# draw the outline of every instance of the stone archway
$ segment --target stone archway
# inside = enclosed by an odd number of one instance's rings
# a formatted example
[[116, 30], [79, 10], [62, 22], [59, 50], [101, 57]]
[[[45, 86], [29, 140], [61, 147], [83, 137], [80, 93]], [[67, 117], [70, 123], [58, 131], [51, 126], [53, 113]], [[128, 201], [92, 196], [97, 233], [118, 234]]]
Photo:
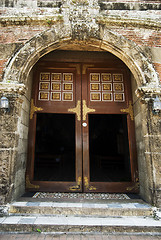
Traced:
[[[10, 168], [9, 183], [7, 187], [8, 195], [4, 199], [8, 201], [12, 198], [15, 198], [22, 194], [25, 188], [25, 170], [24, 166], [26, 161], [27, 145], [27, 133], [28, 129], [27, 124], [22, 124], [29, 115], [29, 108], [30, 88], [28, 91], [27, 95], [23, 96], [25, 89], [29, 88], [29, 79], [31, 79], [31, 70], [37, 61], [46, 54], [56, 49], [60, 49], [65, 47], [68, 49], [75, 49], [80, 48], [86, 50], [87, 46], [99, 50], [104, 50], [113, 54], [122, 60], [129, 68], [136, 82], [136, 90], [144, 91], [151, 88], [151, 92], [159, 88], [159, 79], [153, 65], [140, 48], [124, 37], [114, 33], [105, 28], [100, 34], [100, 38], [90, 38], [83, 41], [81, 40], [73, 39], [72, 34], [72, 29], [66, 31], [65, 26], [62, 25], [44, 32], [36, 36], [26, 43], [9, 61], [5, 71], [2, 86], [4, 92], [8, 93], [10, 90], [10, 94], [14, 97], [13, 105], [17, 112], [16, 120], [17, 128], [12, 130], [19, 142], [16, 139], [12, 151], [12, 157], [10, 157], [9, 166]], [[155, 188], [155, 181], [153, 175], [152, 162], [148, 164], [146, 158], [144, 155], [146, 148], [138, 154], [140, 161], [144, 160], [140, 165], [140, 171], [142, 175], [141, 182], [141, 193], [143, 197], [149, 201], [153, 201], [152, 191], [149, 190]], [[141, 136], [138, 135], [137, 140], [139, 143], [143, 143], [143, 135], [148, 134], [146, 126], [144, 128]], [[140, 115], [143, 111], [148, 112], [145, 106], [142, 106], [140, 110]], [[147, 118], [146, 113], [142, 120], [145, 122]], [[23, 167], [19, 166], [19, 162], [22, 162]], [[139, 127], [141, 124], [141, 120], [139, 120]], [[24, 102], [22, 107], [22, 97]], [[21, 182], [17, 180], [22, 178]], [[22, 154], [21, 148], [24, 149]], [[18, 166], [20, 167], [13, 167], [13, 165]], [[24, 118], [24, 112], [26, 113]], [[138, 121], [136, 116], [136, 122]], [[147, 176], [150, 178], [147, 180]], [[145, 179], [147, 183], [144, 183]]]
[[159, 85], [159, 80], [156, 72], [154, 68], [152, 63], [141, 49], [140, 47], [135, 44], [124, 37], [120, 35], [114, 33], [105, 28], [99, 39], [95, 39], [91, 38], [83, 41], [71, 38], [71, 30], [66, 33], [66, 29], [64, 29], [64, 26], [61, 26], [61, 30], [60, 32], [53, 29], [48, 30], [36, 36], [26, 43], [9, 61], [4, 74], [3, 82], [7, 83], [9, 81], [15, 83], [25, 83], [28, 74], [30, 70], [39, 59], [39, 58], [53, 50], [62, 48], [64, 45], [68, 45], [68, 50], [71, 44], [74, 47], [78, 46], [84, 50], [87, 46], [91, 46], [99, 50], [99, 49], [108, 51], [113, 54], [119, 58], [127, 65], [134, 76], [137, 82], [138, 87], [144, 86], [149, 84], [158, 87]]

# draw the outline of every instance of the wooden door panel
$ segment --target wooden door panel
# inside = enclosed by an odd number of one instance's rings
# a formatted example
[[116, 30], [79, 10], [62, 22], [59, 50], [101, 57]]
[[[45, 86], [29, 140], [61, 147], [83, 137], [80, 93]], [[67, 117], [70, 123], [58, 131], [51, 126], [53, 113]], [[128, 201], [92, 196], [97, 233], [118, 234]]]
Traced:
[[[29, 146], [28, 164], [27, 168], [26, 179], [26, 188], [29, 190], [39, 189], [41, 191], [75, 191], [77, 192], [82, 191], [82, 143], [80, 138], [81, 134], [81, 124], [80, 117], [78, 117], [78, 112], [82, 113], [81, 112], [81, 103], [77, 112], [72, 110], [78, 107], [76, 106], [80, 100], [81, 96], [81, 78], [79, 69], [77, 64], [71, 66], [70, 68], [69, 64], [53, 64], [49, 63], [46, 67], [42, 66], [38, 68], [34, 76], [33, 91], [32, 90], [31, 110], [32, 114], [30, 117]], [[75, 130], [75, 180], [69, 181], [68, 180], [56, 181], [56, 176], [54, 180], [50, 181], [41, 180], [40, 178], [36, 179], [36, 173], [34, 172], [36, 161], [35, 159], [36, 155], [35, 144], [36, 146], [36, 133], [38, 134], [36, 129], [37, 121], [37, 117], [40, 113], [42, 117], [48, 115], [51, 117], [55, 116], [54, 114], [61, 116], [75, 116], [75, 124], [72, 125]], [[49, 171], [52, 175], [51, 167], [52, 163], [52, 167], [60, 162], [60, 157], [55, 154], [55, 156], [48, 154], [43, 155], [42, 159], [45, 155], [45, 161], [49, 161]], [[40, 158], [37, 163], [40, 168]], [[65, 127], [66, 123], [65, 121], [63, 125]], [[77, 80], [77, 89], [76, 86], [76, 78]], [[62, 180], [63, 178], [63, 172], [62, 174]], [[63, 152], [62, 157], [63, 159]]]
[[[83, 81], [82, 86], [83, 91], [82, 96], [83, 101], [86, 101], [87, 108], [94, 110], [88, 113], [85, 121], [84, 121], [87, 125], [87, 127], [83, 128], [83, 166], [84, 186], [84, 190], [88, 192], [94, 191], [95, 192], [138, 192], [138, 185], [136, 153], [134, 126], [132, 107], [132, 99], [130, 81], [129, 76], [127, 70], [123, 69], [110, 69], [95, 64], [92, 66], [87, 66], [82, 77]], [[124, 115], [127, 120], [127, 125], [129, 152], [129, 161], [131, 173], [131, 181], [124, 180], [117, 182], [109, 182], [91, 181], [90, 170], [91, 169], [89, 149], [89, 120], [90, 114], [96, 115], [101, 114], [110, 115], [112, 114], [120, 116], [120, 115]]]
[[[75, 63], [56, 63], [48, 62], [38, 67], [34, 76], [31, 106], [29, 140], [28, 149], [29, 149], [27, 170], [26, 179], [26, 186], [27, 190], [51, 191], [68, 192], [138, 192], [138, 184], [135, 137], [134, 125], [132, 107], [132, 99], [130, 82], [130, 78], [127, 69], [108, 68], [106, 63], [83, 64]], [[72, 181], [65, 180], [59, 181], [54, 180], [50, 181], [40, 180], [36, 180], [34, 171], [35, 163], [35, 154], [36, 134], [37, 118], [40, 113], [43, 114], [64, 114], [66, 115], [75, 114], [75, 179]], [[90, 137], [90, 123], [92, 116], [98, 118], [103, 116], [108, 119], [108, 116], [115, 116], [114, 118], [124, 119], [123, 122], [127, 121], [127, 128], [129, 152], [129, 162], [131, 173], [131, 181], [109, 181], [92, 180], [90, 149], [89, 141]], [[113, 156], [106, 157], [99, 155], [93, 158], [100, 164], [104, 164], [106, 158], [114, 159]], [[115, 157], [117, 163], [119, 158]]]

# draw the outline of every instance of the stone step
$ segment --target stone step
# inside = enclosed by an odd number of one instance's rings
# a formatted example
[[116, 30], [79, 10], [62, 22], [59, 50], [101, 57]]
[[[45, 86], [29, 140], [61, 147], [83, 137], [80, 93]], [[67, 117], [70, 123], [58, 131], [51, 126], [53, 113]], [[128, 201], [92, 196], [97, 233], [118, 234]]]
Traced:
[[48, 201], [44, 202], [44, 201], [40, 202], [34, 201], [20, 201], [12, 203], [9, 208], [9, 214], [12, 215], [29, 215], [33, 214], [37, 215], [40, 214], [47, 215], [72, 216], [107, 217], [138, 216], [146, 217], [144, 216], [152, 217], [153, 215], [153, 210], [152, 206], [140, 200], [140, 201], [131, 202], [125, 201], [119, 201], [93, 202], [82, 202], [77, 203], [67, 202], [56, 202]]
[[118, 232], [127, 233], [161, 233], [161, 221], [158, 221], [152, 218], [138, 217], [103, 217], [105, 218], [99, 217], [68, 217], [58, 216], [52, 217], [40, 215], [36, 216], [30, 215], [32, 216], [12, 216], [4, 217], [0, 218], [0, 232], [24, 232], [22, 233], [29, 232], [40, 232], [71, 233], [92, 233], [97, 232], [106, 233], [115, 232], [120, 233]]

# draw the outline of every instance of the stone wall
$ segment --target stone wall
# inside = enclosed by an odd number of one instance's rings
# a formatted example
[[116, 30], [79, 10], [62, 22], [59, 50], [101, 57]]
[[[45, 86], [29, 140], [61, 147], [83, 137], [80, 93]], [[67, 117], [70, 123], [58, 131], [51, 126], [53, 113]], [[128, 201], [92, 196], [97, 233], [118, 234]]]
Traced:
[[19, 134], [17, 152], [17, 154], [14, 171], [13, 172], [15, 176], [14, 179], [14, 190], [12, 193], [12, 199], [15, 199], [21, 195], [25, 192], [25, 179], [26, 165], [27, 159], [28, 139], [29, 121], [30, 101], [31, 96], [32, 78], [32, 71], [31, 71], [29, 76], [27, 85], [28, 87], [26, 92], [22, 99], [23, 103], [22, 104], [21, 114], [19, 119], [17, 131]]
[[27, 152], [28, 129], [30, 98], [31, 90], [32, 69], [38, 60], [47, 53], [57, 49], [107, 51], [110, 52], [122, 60], [128, 67], [132, 74], [132, 84], [138, 156], [138, 160], [140, 181], [140, 192], [142, 197], [148, 201], [161, 206], [161, 152], [160, 148], [161, 142], [161, 121], [160, 114], [156, 115], [152, 112], [152, 100], [156, 95], [161, 96], [161, 88], [160, 84], [161, 78], [161, 27], [160, 4], [158, 1], [140, 3], [133, 1], [127, 3], [119, 1], [112, 2], [104, 1], [91, 0], [41, 1], [24, 1], [2, 0], [0, 7], [0, 29], [1, 33], [0, 42], [0, 96], [7, 96], [11, 104], [10, 113], [4, 113], [1, 110], [0, 121], [1, 126], [0, 145], [0, 189], [1, 203], [7, 202], [21, 195], [25, 190], [25, 175]]

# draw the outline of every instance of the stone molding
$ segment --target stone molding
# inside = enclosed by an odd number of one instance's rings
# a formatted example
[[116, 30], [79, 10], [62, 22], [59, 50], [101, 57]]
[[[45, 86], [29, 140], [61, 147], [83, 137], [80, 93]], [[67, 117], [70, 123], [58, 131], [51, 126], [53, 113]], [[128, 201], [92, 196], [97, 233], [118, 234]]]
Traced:
[[160, 80], [151, 60], [146, 54], [144, 50], [132, 41], [129, 40], [125, 37], [113, 31], [109, 30], [104, 22], [98, 21], [100, 14], [100, 7], [97, 0], [65, 0], [61, 6], [61, 16], [63, 16], [63, 21], [59, 21], [51, 24], [50, 29], [46, 30], [35, 36], [24, 44], [15, 55], [10, 58], [4, 72], [3, 80], [6, 84], [9, 80], [11, 84], [15, 82], [26, 84], [28, 75], [31, 69], [41, 57], [50, 52], [57, 49], [62, 49], [66, 44], [66, 47], [76, 44], [80, 49], [84, 50], [84, 45], [95, 48], [98, 52], [104, 50], [113, 54], [119, 58], [127, 65], [134, 76], [137, 82], [138, 87], [142, 86], [147, 87], [152, 85], [155, 88], [160, 88]]
[[141, 102], [144, 103], [149, 103], [147, 102], [152, 101], [157, 95], [160, 99], [161, 97], [161, 87], [157, 87], [149, 84], [150, 85], [140, 87], [135, 91], [137, 92], [135, 92], [138, 98], [140, 98]]
[[1, 82], [0, 85], [0, 94], [2, 94], [6, 96], [15, 95], [24, 95], [26, 90], [26, 88], [24, 84], [20, 83], [7, 83]]
[[64, 46], [74, 45], [75, 44], [83, 48], [83, 42], [86, 46], [92, 46], [98, 50], [104, 50], [108, 51], [116, 56], [122, 60], [129, 68], [133, 74], [136, 79], [138, 86], [145, 86], [151, 83], [154, 86], [159, 88], [160, 81], [153, 65], [140, 47], [135, 44], [124, 37], [105, 28], [100, 34], [99, 38], [89, 38], [83, 41], [78, 39], [74, 39], [74, 37], [72, 34], [72, 26], [67, 28], [64, 24], [60, 24], [49, 30], [47, 30], [39, 34], [34, 37], [29, 41], [9, 60], [4, 73], [3, 82], [9, 81], [14, 84], [16, 78], [16, 82], [26, 84], [27, 77], [30, 70], [41, 57], [46, 54], [56, 49], [60, 49]]

